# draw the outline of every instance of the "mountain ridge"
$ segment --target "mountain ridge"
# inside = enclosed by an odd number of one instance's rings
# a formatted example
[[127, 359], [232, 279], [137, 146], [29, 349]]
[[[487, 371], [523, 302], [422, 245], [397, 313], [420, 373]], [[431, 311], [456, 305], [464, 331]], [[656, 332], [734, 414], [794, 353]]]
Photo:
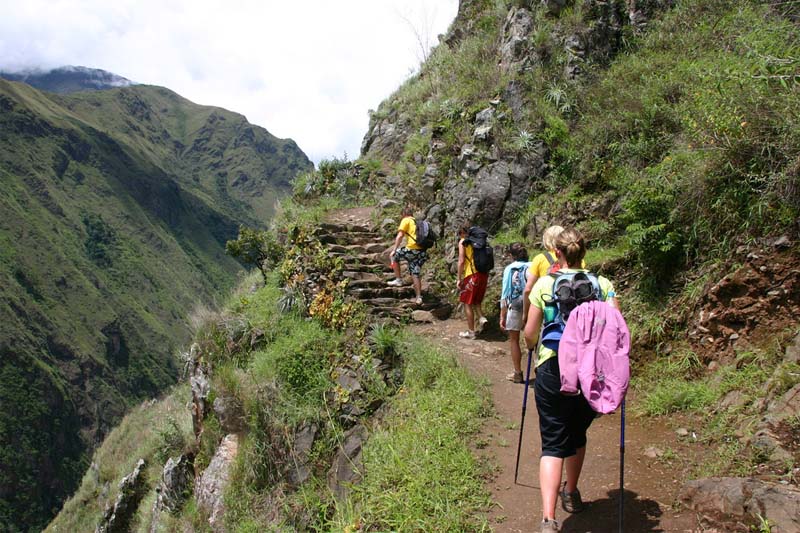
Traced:
[[65, 94], [88, 90], [92, 91], [137, 85], [137, 83], [121, 76], [105, 70], [79, 66], [64, 66], [50, 69], [36, 68], [13, 70], [0, 70], [0, 77], [12, 81], [22, 82], [44, 91]]

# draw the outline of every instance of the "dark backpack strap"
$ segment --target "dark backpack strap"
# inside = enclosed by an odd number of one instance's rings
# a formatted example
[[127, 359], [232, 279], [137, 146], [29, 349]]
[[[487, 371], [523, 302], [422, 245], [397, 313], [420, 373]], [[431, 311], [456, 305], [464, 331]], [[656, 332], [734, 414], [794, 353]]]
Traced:
[[544, 254], [545, 257], [549, 263], [550, 267], [551, 266], [555, 263], [555, 258], [553, 258], [549, 251], [545, 251]]

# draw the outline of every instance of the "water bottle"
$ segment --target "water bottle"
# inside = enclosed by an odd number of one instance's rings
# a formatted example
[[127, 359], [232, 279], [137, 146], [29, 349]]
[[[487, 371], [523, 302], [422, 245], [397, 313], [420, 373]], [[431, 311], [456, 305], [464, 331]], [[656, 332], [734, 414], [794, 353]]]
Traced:
[[544, 319], [545, 324], [552, 322], [555, 318], [557, 314], [556, 304], [546, 304], [543, 311]]

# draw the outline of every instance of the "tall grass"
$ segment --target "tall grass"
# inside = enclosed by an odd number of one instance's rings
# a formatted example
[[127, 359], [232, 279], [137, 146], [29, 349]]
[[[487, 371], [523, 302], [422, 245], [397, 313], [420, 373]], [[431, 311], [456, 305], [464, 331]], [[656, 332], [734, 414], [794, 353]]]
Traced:
[[403, 349], [406, 379], [399, 395], [392, 400], [390, 413], [372, 434], [363, 449], [363, 480], [353, 488], [348, 502], [338, 505], [330, 528], [339, 532], [358, 525], [365, 530], [410, 531], [488, 531], [489, 527], [479, 514], [489, 506], [489, 499], [483, 487], [484, 466], [478, 463], [467, 445], [470, 436], [477, 431], [481, 417], [488, 413], [484, 385], [478, 384], [448, 356], [420, 340], [407, 337]]

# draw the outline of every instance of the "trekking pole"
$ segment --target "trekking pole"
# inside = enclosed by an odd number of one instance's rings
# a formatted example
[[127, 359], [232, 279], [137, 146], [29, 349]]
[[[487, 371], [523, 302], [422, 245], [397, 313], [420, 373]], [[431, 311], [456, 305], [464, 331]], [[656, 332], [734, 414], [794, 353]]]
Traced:
[[624, 520], [623, 516], [624, 508], [623, 502], [624, 498], [624, 451], [625, 447], [624, 442], [625, 418], [625, 400], [623, 399], [621, 407], [621, 418], [620, 441], [620, 486], [619, 509], [619, 533], [623, 533], [623, 528]]
[[522, 411], [518, 445], [516, 461], [514, 483], [517, 484], [518, 472], [519, 468], [522, 439], [526, 409], [530, 375], [533, 350], [529, 348], [528, 353], [527, 368], [526, 372], [525, 387], [523, 398]]

